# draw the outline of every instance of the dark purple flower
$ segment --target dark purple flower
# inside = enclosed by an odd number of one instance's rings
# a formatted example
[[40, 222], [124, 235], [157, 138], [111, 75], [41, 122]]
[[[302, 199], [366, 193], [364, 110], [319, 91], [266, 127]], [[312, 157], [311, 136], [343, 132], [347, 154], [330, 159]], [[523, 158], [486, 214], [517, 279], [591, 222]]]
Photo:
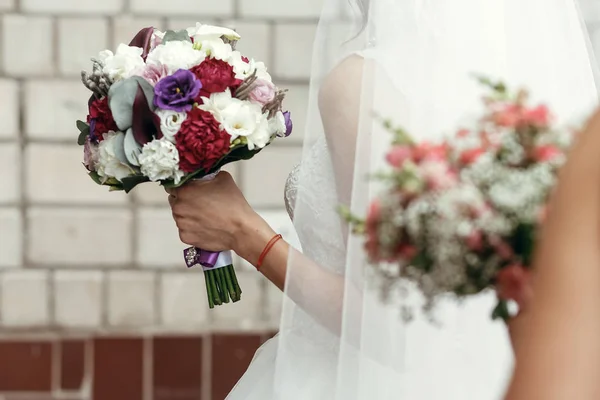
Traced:
[[180, 112], [191, 110], [194, 100], [198, 95], [202, 87], [202, 83], [196, 77], [193, 73], [188, 70], [180, 69], [172, 75], [165, 77], [158, 82], [154, 88], [154, 105], [159, 108]]
[[287, 137], [292, 133], [293, 127], [293, 123], [291, 117], [291, 112], [289, 111], [287, 111], [283, 113], [284, 117], [286, 130], [285, 133], [285, 137]]

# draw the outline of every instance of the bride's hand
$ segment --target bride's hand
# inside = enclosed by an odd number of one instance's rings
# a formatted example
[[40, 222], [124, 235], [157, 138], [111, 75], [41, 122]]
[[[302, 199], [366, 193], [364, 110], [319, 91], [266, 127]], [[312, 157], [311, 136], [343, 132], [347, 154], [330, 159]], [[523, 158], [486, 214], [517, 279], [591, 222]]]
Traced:
[[266, 223], [251, 207], [229, 173], [221, 171], [212, 181], [191, 181], [179, 188], [167, 190], [173, 216], [178, 228], [181, 241], [189, 245], [212, 251], [233, 250], [244, 258], [251, 256], [252, 249], [245, 249], [247, 241], [242, 239], [251, 233], [256, 233], [256, 229], [265, 228]]

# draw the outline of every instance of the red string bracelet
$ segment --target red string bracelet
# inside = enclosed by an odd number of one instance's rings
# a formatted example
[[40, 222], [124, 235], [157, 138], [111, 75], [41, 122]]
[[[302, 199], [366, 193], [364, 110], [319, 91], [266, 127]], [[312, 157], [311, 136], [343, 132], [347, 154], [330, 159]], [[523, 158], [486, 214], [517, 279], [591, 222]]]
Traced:
[[282, 235], [281, 234], [277, 234], [268, 242], [261, 254], [259, 258], [257, 263], [256, 268], [258, 271], [260, 269], [263, 263], [265, 258], [273, 247], [278, 241], [282, 239]]

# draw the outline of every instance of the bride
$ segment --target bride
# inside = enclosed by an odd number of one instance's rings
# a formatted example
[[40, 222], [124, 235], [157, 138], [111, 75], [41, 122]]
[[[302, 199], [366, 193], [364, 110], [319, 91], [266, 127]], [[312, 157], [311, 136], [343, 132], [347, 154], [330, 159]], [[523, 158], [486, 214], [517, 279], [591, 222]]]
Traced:
[[250, 207], [229, 175], [223, 172], [212, 182], [196, 182], [171, 192], [169, 199], [183, 242], [210, 250], [233, 249], [285, 293], [279, 334], [260, 348], [246, 373], [227, 399], [330, 400], [334, 399], [489, 400], [502, 398], [512, 366], [512, 350], [505, 326], [488, 318], [496, 295], [485, 292], [459, 304], [451, 298], [438, 302], [433, 321], [417, 313], [409, 323], [401, 316], [406, 309], [418, 310], [421, 299], [416, 290], [383, 290], [388, 300], [382, 303], [380, 294], [386, 283], [370, 275], [360, 241], [351, 235], [336, 213], [337, 204], [348, 204], [354, 213], [363, 214], [378, 187], [368, 176], [383, 168], [384, 152], [391, 139], [376, 115], [391, 119], [421, 140], [434, 140], [479, 110], [480, 89], [470, 74], [477, 73], [501, 79], [513, 86], [525, 85], [556, 112], [560, 121], [582, 117], [597, 103], [597, 93], [586, 35], [574, 0], [326, 0], [316, 37], [308, 115], [302, 164], [290, 174], [285, 191], [285, 202], [302, 244], [302, 252], [292, 248]]

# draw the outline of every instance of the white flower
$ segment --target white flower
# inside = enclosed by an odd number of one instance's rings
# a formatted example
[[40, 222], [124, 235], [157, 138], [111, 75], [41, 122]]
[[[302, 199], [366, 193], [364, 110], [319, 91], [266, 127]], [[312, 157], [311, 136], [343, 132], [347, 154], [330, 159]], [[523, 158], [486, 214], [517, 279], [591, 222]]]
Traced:
[[287, 130], [285, 122], [285, 118], [283, 112], [278, 111], [273, 118], [269, 118], [269, 131], [270, 135], [285, 135], [286, 130]]
[[265, 64], [263, 62], [255, 61], [254, 59], [250, 59], [249, 64], [250, 72], [256, 71], [256, 75], [258, 79], [261, 79], [270, 82], [272, 82], [272, 78], [270, 74], [267, 72], [267, 68]]
[[193, 38], [195, 42], [204, 40], [224, 37], [230, 40], [238, 40], [242, 37], [238, 33], [233, 30], [227, 28], [209, 25], [205, 25], [197, 22], [195, 27], [186, 28], [189, 36]]
[[176, 185], [179, 183], [184, 175], [184, 172], [179, 169], [179, 154], [174, 144], [167, 140], [162, 139], [160, 140], [154, 140], [145, 144], [139, 157], [140, 168], [142, 173], [154, 182], [168, 179], [172, 179]]
[[109, 50], [105, 50], [99, 53], [99, 58], [104, 64], [103, 72], [109, 76], [114, 81], [125, 79], [133, 75], [134, 71], [144, 66], [144, 61], [141, 56], [143, 51], [142, 49], [138, 47], [128, 46], [124, 44], [120, 44], [114, 54]]
[[106, 179], [111, 178], [115, 178], [120, 181], [124, 178], [134, 173], [133, 169], [124, 161], [126, 160], [123, 147], [124, 137], [125, 135], [121, 132], [109, 131], [103, 135], [104, 139], [98, 146], [98, 159], [96, 165], [96, 170], [99, 176]]
[[252, 72], [251, 65], [247, 62], [242, 59], [242, 54], [238, 51], [233, 51], [230, 56], [226, 61], [232, 66], [237, 79], [243, 80], [249, 76], [250, 76]]
[[195, 50], [192, 43], [184, 41], [171, 41], [159, 45], [149, 53], [145, 63], [149, 64], [158, 65], [163, 65], [167, 67], [170, 73], [173, 73], [180, 69], [189, 69], [201, 63], [206, 57], [206, 52], [199, 50]]
[[211, 112], [220, 123], [219, 117], [221, 112], [233, 104], [240, 103], [244, 101], [232, 97], [231, 93], [228, 89], [223, 92], [211, 94], [210, 98], [202, 97], [203, 104], [199, 106], [200, 109]]
[[194, 41], [194, 48], [205, 52], [207, 56], [214, 59], [227, 61], [230, 58], [233, 51], [230, 44], [226, 44], [223, 40], [218, 38], [206, 40], [198, 41]]
[[157, 109], [155, 113], [160, 119], [160, 127], [165, 139], [172, 143], [175, 143], [175, 136], [180, 129], [181, 125], [187, 117], [187, 113], [183, 112], [178, 112], [170, 110], [161, 109]]
[[204, 104], [200, 106], [201, 109], [211, 112], [217, 121], [221, 124], [221, 128], [225, 130], [231, 137], [232, 142], [240, 137], [244, 137], [247, 141], [248, 149], [262, 148], [269, 143], [271, 136], [269, 129], [269, 122], [267, 118], [267, 114], [263, 114], [262, 109], [260, 105], [232, 97], [230, 91], [220, 93], [212, 94], [210, 98], [203, 98]]

